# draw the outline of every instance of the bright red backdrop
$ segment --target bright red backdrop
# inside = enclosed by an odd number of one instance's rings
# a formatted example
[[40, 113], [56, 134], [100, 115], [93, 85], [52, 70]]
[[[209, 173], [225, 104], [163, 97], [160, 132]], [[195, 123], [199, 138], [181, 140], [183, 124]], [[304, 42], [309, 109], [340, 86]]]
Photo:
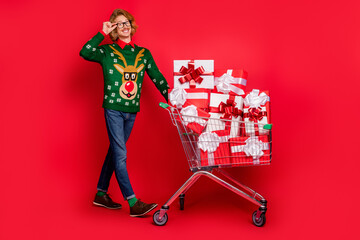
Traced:
[[[1, 50], [0, 66], [1, 90], [0, 180], [2, 184], [0, 202], [0, 239], [69, 239], [130, 238], [187, 238], [230, 239], [242, 237], [256, 239], [301, 239], [308, 238], [337, 239], [356, 236], [359, 211], [357, 204], [359, 177], [358, 136], [357, 124], [360, 120], [357, 108], [360, 75], [358, 69], [360, 63], [359, 4], [355, 1], [187, 1], [84, 1], [24, 1], [4, 1], [0, 2]], [[139, 45], [150, 49], [159, 67], [172, 86], [172, 60], [177, 59], [214, 59], [216, 68], [245, 68], [249, 73], [248, 88], [268, 89], [271, 93], [273, 129], [273, 165], [266, 167], [229, 169], [238, 179], [258, 191], [268, 199], [267, 224], [262, 228], [257, 228], [251, 224], [251, 214], [257, 207], [206, 179], [202, 179], [187, 193], [185, 211], [179, 211], [176, 202], [170, 207], [168, 224], [164, 227], [157, 227], [152, 224], [151, 216], [139, 219], [129, 218], [127, 204], [123, 201], [116, 182], [112, 182], [110, 193], [125, 206], [119, 212], [93, 207], [91, 203], [102, 163], [108, 144], [101, 104], [103, 91], [102, 72], [98, 64], [85, 61], [78, 56], [82, 45], [99, 30], [115, 8], [124, 8], [134, 14], [140, 27], [134, 38]], [[145, 201], [155, 201], [162, 205], [190, 175], [181, 144], [166, 112], [157, 106], [162, 97], [146, 76], [143, 89], [140, 112], [128, 144], [128, 168], [136, 194]]]

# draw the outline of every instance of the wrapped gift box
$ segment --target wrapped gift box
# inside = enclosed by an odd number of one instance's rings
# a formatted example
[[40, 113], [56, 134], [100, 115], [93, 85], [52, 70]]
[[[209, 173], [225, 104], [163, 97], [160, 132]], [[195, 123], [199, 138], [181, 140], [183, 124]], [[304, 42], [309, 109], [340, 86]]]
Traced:
[[189, 106], [184, 105], [184, 108], [180, 111], [182, 119], [184, 124], [194, 132], [200, 134], [204, 129], [207, 123], [210, 116], [210, 114], [199, 108], [194, 105], [187, 105]]
[[174, 88], [181, 88], [185, 89], [194, 88], [199, 88], [214, 89], [214, 60], [174, 60]]
[[206, 131], [209, 132], [220, 130], [230, 130], [230, 137], [240, 136], [240, 121], [242, 120], [243, 100], [242, 96], [237, 96], [225, 94], [211, 93], [210, 96], [210, 101], [209, 108], [211, 116], [207, 126]]
[[270, 114], [270, 99], [268, 91], [261, 91], [257, 89], [253, 89], [251, 92], [247, 93], [244, 99], [243, 119], [244, 123], [241, 128], [243, 132], [242, 135], [245, 136], [250, 136], [254, 135], [256, 136], [269, 134], [269, 130], [262, 129], [264, 125], [271, 123]]
[[209, 132], [221, 130], [229, 130], [230, 132], [230, 137], [233, 137], [240, 136], [240, 130], [241, 122], [240, 122], [242, 118], [240, 116], [236, 117], [232, 116], [231, 120], [227, 119], [221, 119], [222, 113], [215, 113], [209, 112], [210, 118], [207, 126], [206, 131]]
[[211, 92], [218, 93], [223, 93], [233, 95], [245, 95], [245, 90], [247, 82], [247, 72], [242, 69], [227, 69], [229, 70], [223, 69], [216, 69], [214, 73], [214, 81], [215, 87], [213, 91]]
[[268, 136], [265, 135], [261, 136], [239, 137], [229, 139], [230, 150], [231, 154], [231, 162], [236, 165], [252, 165], [265, 164], [269, 164], [271, 159], [270, 146], [269, 140]]
[[169, 89], [168, 100], [169, 98], [169, 103], [171, 106], [176, 107], [180, 109], [185, 105], [194, 105], [202, 109], [206, 109], [209, 107], [210, 91], [209, 89], [201, 88], [184, 89], [180, 88], [176, 88], [172, 89]]
[[230, 152], [228, 138], [229, 140], [229, 131], [219, 130], [221, 131], [208, 132], [204, 132], [199, 136], [198, 141], [198, 146], [200, 150], [201, 166], [211, 166], [216, 165], [231, 164], [230, 159]]
[[186, 104], [189, 105], [194, 105], [202, 109], [207, 109], [209, 105], [209, 99], [210, 91], [209, 89], [197, 88], [191, 89], [173, 88], [175, 89], [170, 89], [168, 94], [169, 104], [180, 109]]

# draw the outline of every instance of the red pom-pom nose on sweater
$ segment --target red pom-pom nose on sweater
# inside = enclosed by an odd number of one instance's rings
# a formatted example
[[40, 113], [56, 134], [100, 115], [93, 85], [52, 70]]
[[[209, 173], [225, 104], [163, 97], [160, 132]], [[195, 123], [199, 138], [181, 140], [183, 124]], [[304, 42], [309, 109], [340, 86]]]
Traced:
[[126, 83], [125, 86], [126, 91], [131, 92], [133, 91], [134, 87], [134, 83], [131, 81], [130, 81]]

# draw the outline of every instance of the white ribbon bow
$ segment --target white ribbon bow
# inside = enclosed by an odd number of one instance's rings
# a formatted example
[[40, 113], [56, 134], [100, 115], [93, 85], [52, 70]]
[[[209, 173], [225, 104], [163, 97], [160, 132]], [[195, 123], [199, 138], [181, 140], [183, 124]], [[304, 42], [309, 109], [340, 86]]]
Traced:
[[175, 88], [170, 92], [169, 97], [170, 103], [178, 108], [181, 108], [182, 106], [186, 101], [186, 94], [187, 94], [185, 90], [180, 88]]
[[182, 109], [180, 112], [182, 116], [183, 120], [185, 124], [186, 125], [193, 122], [200, 124], [201, 126], [205, 126], [207, 122], [198, 115], [197, 107], [193, 105], [191, 105]]
[[261, 141], [257, 139], [259, 138], [255, 136], [251, 136], [244, 142], [246, 143], [243, 147], [243, 149], [245, 153], [247, 156], [251, 156], [255, 159], [258, 159], [264, 155], [264, 154], [263, 150], [267, 150], [268, 148], [268, 143], [265, 143], [265, 144]]
[[220, 142], [220, 138], [216, 133], [210, 132], [204, 132], [199, 136], [198, 143], [199, 148], [205, 152], [208, 151], [206, 152], [212, 153], [216, 151], [216, 150], [219, 146]]
[[219, 146], [220, 143], [224, 143], [228, 142], [229, 138], [229, 136], [218, 136], [216, 133], [212, 132], [204, 132], [199, 136], [198, 143], [199, 148], [203, 150], [205, 152], [207, 151], [211, 153], [216, 151], [216, 150]]
[[210, 132], [203, 132], [199, 137], [198, 142], [198, 146], [202, 151], [207, 152], [207, 157], [208, 163], [209, 165], [213, 165], [215, 164], [214, 157], [214, 152], [216, 151], [220, 144], [228, 141], [229, 136], [225, 136], [219, 137], [216, 133]]
[[241, 81], [236, 79], [232, 76], [226, 73], [220, 77], [215, 80], [215, 86], [216, 86], [218, 91], [227, 94], [231, 91], [239, 95], [241, 95], [245, 94], [243, 90], [232, 85], [233, 84], [241, 84]]
[[260, 140], [259, 140], [257, 136], [251, 136], [245, 141], [245, 145], [241, 145], [233, 146], [231, 148], [231, 152], [235, 153], [238, 152], [244, 152], [247, 156], [251, 156], [253, 159], [254, 164], [259, 164], [260, 162], [259, 158], [260, 159], [264, 154], [263, 150], [269, 150], [269, 143], [265, 142], [265, 143]]
[[263, 93], [259, 94], [260, 90], [256, 89], [254, 89], [245, 97], [244, 101], [244, 105], [247, 107], [254, 108], [260, 107], [262, 105], [266, 104], [267, 101], [269, 101], [269, 96], [265, 94], [267, 93], [261, 92]]

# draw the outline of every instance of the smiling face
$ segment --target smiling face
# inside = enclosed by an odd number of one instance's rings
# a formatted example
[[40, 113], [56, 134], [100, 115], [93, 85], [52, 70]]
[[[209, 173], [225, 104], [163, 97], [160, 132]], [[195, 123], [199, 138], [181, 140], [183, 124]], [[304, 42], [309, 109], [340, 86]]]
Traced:
[[120, 39], [126, 42], [131, 40], [131, 25], [128, 19], [123, 15], [120, 15], [116, 17], [114, 22], [117, 23], [118, 23], [118, 25], [116, 29], [118, 35]]
[[[126, 38], [131, 40], [131, 38], [135, 33], [138, 27], [135, 20], [134, 16], [125, 10], [121, 9], [115, 9], [111, 15], [109, 21], [112, 23], [122, 23], [127, 21], [125, 20], [129, 20], [131, 22], [131, 26], [126, 26], [125, 30], [121, 25], [121, 28], [117, 27], [109, 34], [110, 37], [113, 42], [116, 42], [119, 37], [119, 33], [122, 37], [126, 37]], [[130, 36], [128, 36], [127, 30], [129, 29], [130, 31]], [[127, 40], [125, 39], [120, 39], [123, 40]]]

